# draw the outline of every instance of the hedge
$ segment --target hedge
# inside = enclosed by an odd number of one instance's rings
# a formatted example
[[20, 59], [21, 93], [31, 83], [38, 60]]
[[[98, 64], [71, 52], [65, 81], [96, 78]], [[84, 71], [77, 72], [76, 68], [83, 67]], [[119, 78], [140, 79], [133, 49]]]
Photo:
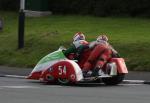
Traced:
[[[55, 14], [78, 14], [83, 15], [88, 14], [86, 15], [104, 16], [116, 16], [125, 15], [134, 17], [137, 16], [146, 16], [150, 17], [150, 0], [49, 0], [49, 10], [53, 12]], [[20, 0], [0, 0], [0, 9], [7, 10], [18, 10], [19, 8], [19, 4]]]
[[0, 10], [18, 10], [19, 8], [20, 0], [0, 0]]
[[137, 16], [150, 16], [150, 0], [50, 0], [50, 4], [49, 7], [51, 11], [55, 14], [86, 14], [100, 16], [112, 16], [116, 15], [116, 16], [120, 15]]

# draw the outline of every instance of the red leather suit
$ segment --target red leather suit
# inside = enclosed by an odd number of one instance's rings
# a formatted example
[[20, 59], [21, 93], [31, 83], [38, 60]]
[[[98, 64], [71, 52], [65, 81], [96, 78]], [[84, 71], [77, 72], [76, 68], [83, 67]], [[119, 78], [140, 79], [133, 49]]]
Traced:
[[83, 71], [87, 71], [91, 70], [95, 68], [101, 68], [102, 69], [106, 62], [110, 59], [112, 54], [112, 50], [110, 49], [109, 45], [102, 44], [99, 44], [95, 45], [87, 60], [84, 64], [83, 67]]

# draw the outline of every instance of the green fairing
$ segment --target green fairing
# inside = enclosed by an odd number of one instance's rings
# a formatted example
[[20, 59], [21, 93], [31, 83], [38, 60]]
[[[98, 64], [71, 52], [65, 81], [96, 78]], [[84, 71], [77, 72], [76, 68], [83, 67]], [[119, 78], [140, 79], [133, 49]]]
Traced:
[[49, 54], [44, 57], [40, 60], [38, 64], [42, 64], [47, 62], [55, 60], [60, 59], [66, 58], [62, 51], [56, 51], [54, 52]]

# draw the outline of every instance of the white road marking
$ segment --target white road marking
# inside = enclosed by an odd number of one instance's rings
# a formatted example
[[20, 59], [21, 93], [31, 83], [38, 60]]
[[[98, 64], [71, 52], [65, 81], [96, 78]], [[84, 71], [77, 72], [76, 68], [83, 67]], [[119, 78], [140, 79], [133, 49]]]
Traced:
[[8, 88], [19, 89], [32, 88], [38, 88], [40, 87], [32, 86], [0, 86], [0, 88]]
[[[30, 86], [26, 85], [22, 86], [13, 85], [11, 86], [0, 86], [0, 89], [8, 88], [11, 89], [33, 89], [42, 88], [39, 86]], [[54, 85], [46, 85], [48, 86], [43, 86], [44, 89], [44, 87], [51, 88], [62, 88], [64, 86]]]
[[143, 80], [123, 80], [124, 83], [129, 84], [133, 83], [134, 84], [144, 84], [145, 81]]
[[5, 75], [5, 77], [17, 78], [21, 78], [24, 79], [28, 76], [24, 76], [14, 75]]
[[126, 81], [137, 82], [144, 82], [144, 80], [123, 80]]
[[120, 84], [118, 85], [125, 86], [140, 86], [145, 84]]
[[54, 85], [49, 85], [46, 87], [57, 88], [55, 87], [60, 88], [64, 87], [66, 86], [56, 85], [58, 86]]

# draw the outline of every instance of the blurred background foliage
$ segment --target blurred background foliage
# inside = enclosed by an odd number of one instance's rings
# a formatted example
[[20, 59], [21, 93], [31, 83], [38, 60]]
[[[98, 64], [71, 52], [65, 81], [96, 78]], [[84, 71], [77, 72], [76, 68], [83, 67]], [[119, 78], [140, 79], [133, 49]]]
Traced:
[[[49, 10], [53, 12], [53, 14], [74, 14], [87, 15], [91, 15], [104, 17], [109, 16], [129, 16], [133, 17], [140, 16], [150, 17], [150, 0], [49, 0]], [[20, 0], [0, 0], [0, 10], [18, 10], [19, 8], [19, 4]], [[36, 3], [37, 0], [35, 0]]]

